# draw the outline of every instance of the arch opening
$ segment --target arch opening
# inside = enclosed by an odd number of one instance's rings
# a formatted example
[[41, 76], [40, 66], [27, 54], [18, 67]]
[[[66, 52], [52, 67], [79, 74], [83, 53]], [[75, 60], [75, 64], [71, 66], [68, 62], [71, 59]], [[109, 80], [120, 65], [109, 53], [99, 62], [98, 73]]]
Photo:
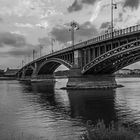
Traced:
[[109, 57], [98, 63], [92, 67], [87, 71], [83, 74], [89, 73], [90, 74], [112, 74], [117, 71], [121, 69], [137, 62], [140, 61], [140, 49], [138, 48], [139, 49], [127, 51], [113, 56]]
[[48, 60], [41, 65], [37, 73], [37, 75], [53, 75], [53, 73], [63, 68], [64, 70], [64, 68], [68, 70], [69, 69], [72, 67], [70, 64], [62, 60], [56, 60], [58, 59], [53, 60], [49, 59], [51, 60]]
[[31, 77], [33, 73], [33, 69], [32, 68], [28, 68], [25, 72], [25, 76], [28, 76], [26, 77], [30, 76]]
[[61, 65], [54, 71], [54, 75], [57, 76], [67, 76], [68, 74], [69, 68], [68, 68], [62, 64], [63, 65]]

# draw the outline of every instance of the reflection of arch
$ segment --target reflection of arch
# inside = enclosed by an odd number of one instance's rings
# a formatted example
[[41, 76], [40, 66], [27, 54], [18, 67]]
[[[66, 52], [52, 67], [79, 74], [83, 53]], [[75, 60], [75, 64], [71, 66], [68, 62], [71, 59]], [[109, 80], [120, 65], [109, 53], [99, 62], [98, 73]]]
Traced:
[[72, 66], [72, 65], [65, 61], [61, 59], [56, 58], [53, 58], [49, 59], [42, 63], [37, 72], [37, 75], [40, 75], [53, 74], [54, 71], [62, 64], [68, 68], [70, 69]]
[[31, 76], [33, 73], [33, 68], [32, 67], [28, 67], [25, 71], [25, 76]]
[[87, 90], [69, 90], [67, 91], [68, 93], [70, 103], [71, 111], [71, 117], [79, 117], [79, 116], [85, 119], [86, 120], [93, 120], [91, 121], [96, 122], [100, 119], [101, 120], [105, 120], [103, 121], [107, 124], [109, 124], [111, 120], [112, 122], [113, 120], [115, 121], [117, 120], [117, 116], [114, 102], [115, 98], [115, 90], [112, 89], [104, 90], [99, 89], [101, 90], [95, 89], [97, 90], [88, 90], [88, 93]]
[[139, 58], [140, 52], [140, 40], [138, 40], [133, 42], [132, 42], [121, 46], [111, 50], [103, 54], [95, 59], [85, 66], [84, 67], [82, 71], [83, 74], [99, 74], [97, 73], [103, 74], [107, 74], [105, 73], [111, 74], [122, 68], [134, 63], [140, 60], [140, 56]]

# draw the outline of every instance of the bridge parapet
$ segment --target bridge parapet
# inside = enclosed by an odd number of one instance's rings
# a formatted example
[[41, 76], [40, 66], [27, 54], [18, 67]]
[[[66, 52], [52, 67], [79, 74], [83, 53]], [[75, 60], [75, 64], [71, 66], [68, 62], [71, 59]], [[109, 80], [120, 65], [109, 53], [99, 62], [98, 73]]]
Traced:
[[[102, 35], [101, 35], [94, 38], [80, 43], [75, 45], [75, 49], [76, 49], [87, 46], [93, 44], [94, 44], [107, 40], [112, 39], [112, 33], [107, 33]], [[137, 26], [132, 26], [124, 29], [116, 30], [113, 32], [113, 38], [115, 38], [126, 35], [133, 34], [133, 33], [140, 32], [140, 25], [135, 25]]]

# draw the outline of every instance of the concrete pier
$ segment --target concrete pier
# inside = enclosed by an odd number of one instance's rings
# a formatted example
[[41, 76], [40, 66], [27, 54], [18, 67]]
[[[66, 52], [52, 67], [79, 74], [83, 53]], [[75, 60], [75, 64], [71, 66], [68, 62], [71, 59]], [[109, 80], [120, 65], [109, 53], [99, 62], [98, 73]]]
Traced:
[[80, 70], [72, 69], [69, 73], [67, 87], [65, 88], [70, 89], [90, 89], [105, 88], [117, 88], [118, 86], [116, 82], [115, 77], [114, 75], [82, 75], [80, 72]]

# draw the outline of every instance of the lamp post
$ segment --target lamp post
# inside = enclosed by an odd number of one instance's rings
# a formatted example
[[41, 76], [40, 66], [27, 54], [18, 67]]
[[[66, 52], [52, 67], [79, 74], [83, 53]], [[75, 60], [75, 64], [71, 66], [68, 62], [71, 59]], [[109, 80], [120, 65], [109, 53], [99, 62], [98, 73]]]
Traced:
[[72, 46], [74, 50], [74, 31], [79, 29], [79, 27], [78, 23], [77, 23], [74, 21], [73, 20], [70, 24], [71, 28], [68, 30], [71, 31], [71, 36]]
[[52, 54], [54, 51], [53, 47], [55, 40], [56, 39], [51, 38], [51, 48], [52, 46], [51, 50], [52, 48]]
[[22, 61], [22, 67], [23, 67], [25, 62], [24, 61], [23, 59]]
[[28, 55], [28, 64], [30, 61], [30, 55]]
[[114, 0], [111, 0], [111, 30], [112, 44], [112, 48], [113, 46], [113, 38], [114, 24], [114, 15], [113, 17], [114, 13], [113, 11], [115, 10], [113, 9], [117, 9], [117, 4], [112, 1]]
[[33, 62], [35, 58], [35, 50], [33, 48]]
[[42, 56], [42, 51], [43, 47], [40, 43], [39, 47], [39, 51], [40, 55], [39, 53], [40, 57]]

